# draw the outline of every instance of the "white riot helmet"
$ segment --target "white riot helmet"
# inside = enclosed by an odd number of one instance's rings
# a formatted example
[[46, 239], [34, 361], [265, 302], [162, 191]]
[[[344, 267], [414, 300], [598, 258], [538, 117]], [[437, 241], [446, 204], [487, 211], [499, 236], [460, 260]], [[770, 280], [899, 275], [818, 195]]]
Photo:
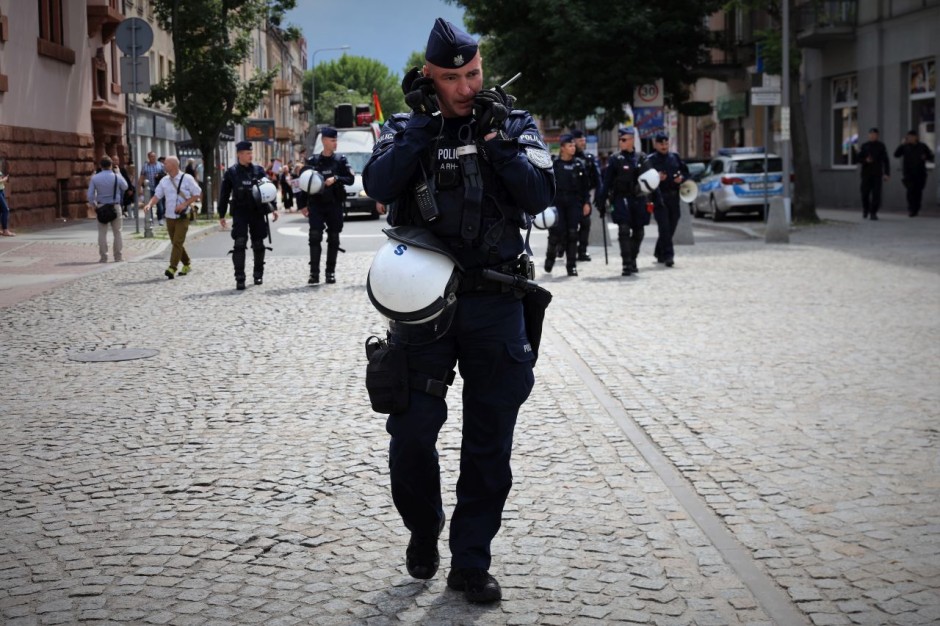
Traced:
[[270, 203], [276, 201], [277, 192], [277, 188], [273, 183], [266, 179], [264, 179], [255, 183], [252, 187], [252, 195], [256, 203], [260, 204], [265, 203]]
[[653, 168], [650, 168], [640, 174], [638, 178], [638, 184], [641, 192], [645, 194], [651, 194], [657, 189], [660, 183], [660, 176], [658, 171]]
[[424, 228], [406, 226], [383, 230], [390, 238], [376, 253], [367, 277], [367, 291], [371, 302], [380, 313], [389, 319], [390, 328], [403, 342], [415, 344], [425, 343], [441, 337], [450, 326], [456, 307], [456, 293], [459, 280], [459, 267], [440, 241]]
[[321, 189], [323, 185], [323, 177], [319, 172], [313, 169], [307, 169], [302, 171], [299, 177], [300, 186], [300, 190], [310, 195], [318, 193]]
[[542, 230], [552, 228], [557, 220], [557, 208], [553, 206], [549, 206], [545, 210], [533, 217], [533, 225], [537, 228]]

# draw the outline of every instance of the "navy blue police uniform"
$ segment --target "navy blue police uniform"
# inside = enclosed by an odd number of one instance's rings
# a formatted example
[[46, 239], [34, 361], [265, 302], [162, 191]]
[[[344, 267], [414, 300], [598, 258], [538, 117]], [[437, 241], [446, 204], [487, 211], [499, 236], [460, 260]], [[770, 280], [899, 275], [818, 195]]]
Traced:
[[[525, 246], [521, 230], [551, 202], [555, 187], [550, 155], [530, 114], [514, 109], [498, 127], [498, 136], [484, 141], [490, 128], [479, 128], [475, 116], [450, 118], [422, 113], [396, 114], [386, 123], [362, 176], [367, 195], [390, 206], [388, 221], [392, 226], [413, 225], [426, 228], [439, 238], [464, 269], [453, 321], [442, 336], [418, 346], [391, 330], [390, 342], [406, 349], [411, 377], [427, 372], [452, 372], [456, 363], [464, 381], [462, 445], [456, 507], [451, 519], [449, 540], [453, 572], [487, 570], [491, 562], [490, 544], [501, 524], [501, 514], [512, 483], [510, 460], [514, 428], [519, 409], [532, 390], [534, 355], [524, 324], [523, 305], [517, 294], [481, 277], [484, 267], [515, 273]], [[393, 500], [413, 541], [433, 542], [433, 554], [444, 520], [436, 439], [448, 415], [444, 394], [411, 388], [408, 409], [388, 416], [386, 429], [391, 436], [389, 466]], [[476, 41], [441, 18], [437, 20], [425, 53], [429, 62], [441, 67], [458, 69], [476, 56]], [[417, 191], [426, 180], [436, 200], [438, 217], [423, 214]], [[436, 563], [420, 576], [409, 567], [411, 575], [426, 579], [436, 572]]]
[[870, 216], [874, 220], [878, 220], [877, 214], [881, 203], [883, 178], [890, 175], [890, 162], [885, 144], [877, 139], [879, 128], [871, 128], [868, 133], [876, 137], [862, 144], [857, 154], [856, 161], [861, 164], [861, 190], [863, 210], [863, 219]]
[[[324, 181], [332, 177], [336, 179], [335, 183], [329, 186], [323, 185], [316, 194], [308, 194], [302, 190], [298, 195], [298, 208], [308, 208], [310, 265], [309, 285], [319, 283], [320, 263], [324, 230], [327, 236], [327, 249], [325, 271], [326, 283], [335, 283], [335, 270], [338, 253], [340, 249], [340, 234], [343, 228], [343, 205], [346, 195], [345, 186], [353, 184], [356, 180], [345, 156], [337, 153], [327, 156], [321, 153], [308, 158], [303, 170], [312, 169], [320, 173]], [[324, 128], [321, 132], [322, 136], [336, 138], [337, 130], [330, 128]]]
[[[553, 167], [556, 183], [555, 204], [557, 211], [556, 223], [549, 231], [545, 271], [550, 272], [555, 261], [557, 248], [562, 245], [566, 252], [566, 267], [568, 275], [577, 276], [576, 263], [578, 259], [579, 231], [583, 227], [584, 205], [589, 202], [588, 180], [583, 161], [576, 158], [565, 161], [559, 157], [554, 160]], [[571, 135], [563, 135], [561, 139], [562, 144], [572, 141]]]
[[[588, 191], [596, 193], [600, 185], [600, 170], [598, 161], [595, 155], [578, 148], [575, 153], [575, 158], [581, 160], [584, 166], [586, 176]], [[591, 211], [586, 215], [581, 215], [578, 233], [578, 261], [586, 262], [592, 260], [587, 250], [589, 244], [591, 225]], [[577, 129], [572, 132], [573, 138], [578, 139], [584, 136], [583, 131]]]
[[[602, 185], [600, 205], [606, 200], [610, 202], [612, 220], [618, 227], [618, 239], [622, 260], [622, 274], [626, 276], [638, 272], [636, 261], [645, 232], [645, 228], [650, 222], [651, 214], [648, 208], [649, 197], [641, 192], [638, 179], [639, 175], [649, 168], [647, 158], [642, 152], [622, 150], [609, 158]], [[627, 133], [633, 133], [633, 129], [622, 128], [618, 131], [621, 136]], [[651, 198], [655, 205], [658, 190]]]
[[[658, 171], [666, 174], [665, 179], [661, 181], [658, 190], [662, 201], [655, 203], [654, 215], [658, 228], [658, 237], [654, 252], [657, 261], [671, 267], [674, 262], [674, 250], [673, 239], [681, 214], [679, 192], [679, 185], [690, 176], [688, 168], [677, 153], [671, 151], [664, 154], [656, 151], [648, 156], [648, 163]], [[659, 142], [668, 140], [668, 136], [664, 133], [657, 133], [654, 137], [654, 141]], [[677, 175], [681, 179], [676, 181]]]
[[[232, 254], [236, 287], [243, 290], [246, 278], [245, 268], [247, 245], [250, 238], [253, 255], [253, 276], [255, 284], [262, 284], [266, 249], [264, 239], [270, 235], [266, 215], [272, 210], [269, 204], [256, 202], [252, 190], [260, 182], [268, 181], [263, 168], [259, 165], [253, 163], [246, 165], [237, 163], [226, 170], [222, 178], [218, 209], [220, 219], [224, 219], [231, 206], [232, 222], [231, 236], [234, 241]], [[236, 146], [236, 151], [251, 150], [250, 142], [239, 142]]]

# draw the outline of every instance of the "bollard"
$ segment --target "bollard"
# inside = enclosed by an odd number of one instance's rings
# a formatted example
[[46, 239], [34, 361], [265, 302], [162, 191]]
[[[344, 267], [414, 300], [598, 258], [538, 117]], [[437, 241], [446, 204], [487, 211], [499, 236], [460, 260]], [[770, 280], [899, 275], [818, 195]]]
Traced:
[[780, 197], [775, 197], [770, 200], [769, 209], [769, 213], [766, 225], [765, 240], [766, 243], [789, 243], [789, 231], [787, 209], [784, 198]]
[[[153, 209], [144, 213], [144, 238], [153, 238]], [[149, 181], [144, 180], [143, 187], [143, 195], [149, 199], [148, 188], [149, 190]]]

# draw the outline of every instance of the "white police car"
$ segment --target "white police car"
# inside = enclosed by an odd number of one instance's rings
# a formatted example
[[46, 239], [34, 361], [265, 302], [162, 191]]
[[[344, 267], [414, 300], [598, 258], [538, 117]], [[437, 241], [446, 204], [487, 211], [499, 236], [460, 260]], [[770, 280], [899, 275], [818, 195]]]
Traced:
[[719, 221], [730, 213], [754, 213], [763, 217], [765, 196], [770, 199], [781, 196], [783, 192], [782, 159], [774, 154], [767, 154], [767, 169], [765, 174], [765, 159], [764, 148], [723, 148], [718, 151], [718, 156], [709, 163], [699, 182], [699, 192], [693, 204], [693, 213], [697, 218], [709, 213], [714, 221]]

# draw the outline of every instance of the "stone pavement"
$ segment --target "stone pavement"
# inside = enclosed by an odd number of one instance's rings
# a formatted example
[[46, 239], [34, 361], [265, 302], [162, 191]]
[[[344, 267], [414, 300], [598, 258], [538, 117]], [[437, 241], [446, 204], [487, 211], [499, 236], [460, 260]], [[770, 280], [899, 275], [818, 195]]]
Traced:
[[[304, 258], [271, 259], [263, 286], [235, 293], [228, 260], [197, 261], [193, 275], [168, 282], [160, 276], [163, 258], [116, 264], [0, 310], [0, 376], [4, 391], [0, 445], [0, 615], [4, 624], [101, 623], [190, 624], [931, 624], [940, 621], [940, 482], [938, 471], [940, 384], [940, 221], [887, 215], [877, 224], [837, 213], [839, 220], [793, 231], [790, 245], [770, 246], [755, 238], [720, 239], [679, 248], [675, 269], [652, 265], [653, 238], [644, 242], [640, 275], [624, 279], [596, 253], [577, 278], [539, 277], [553, 293], [533, 395], [520, 413], [514, 456], [515, 483], [494, 549], [493, 572], [503, 584], [505, 599], [493, 607], [471, 606], [444, 585], [449, 555], [442, 537], [442, 571], [430, 582], [409, 579], [402, 564], [407, 537], [389, 498], [384, 418], [371, 413], [363, 386], [365, 337], [383, 329], [363, 290], [371, 254], [344, 254], [337, 285], [308, 288]], [[447, 400], [454, 411], [440, 441], [446, 508], [451, 511], [459, 452], [459, 378]], [[105, 363], [70, 361], [80, 352], [126, 347], [159, 349], [153, 359]]]

